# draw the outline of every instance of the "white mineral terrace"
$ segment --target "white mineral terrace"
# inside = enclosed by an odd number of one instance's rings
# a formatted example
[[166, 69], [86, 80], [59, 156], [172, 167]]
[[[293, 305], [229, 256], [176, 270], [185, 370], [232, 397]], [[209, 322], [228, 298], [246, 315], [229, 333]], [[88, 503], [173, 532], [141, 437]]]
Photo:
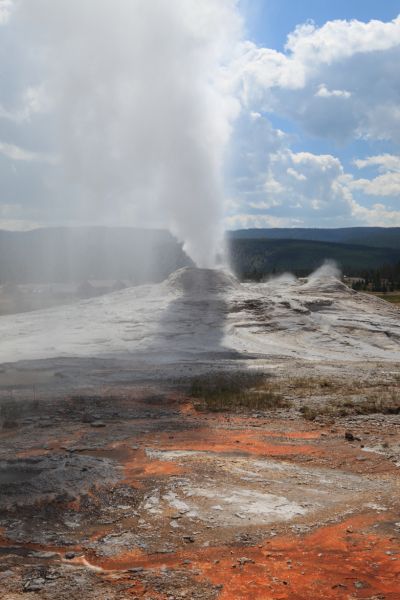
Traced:
[[173, 273], [164, 283], [134, 287], [100, 297], [65, 306], [0, 318], [0, 363], [10, 363], [22, 360], [45, 359], [60, 357], [127, 357], [140, 354], [141, 359], [160, 364], [180, 356], [209, 355], [232, 352], [244, 357], [254, 356], [258, 358], [279, 356], [316, 360], [380, 360], [396, 361], [400, 359], [400, 311], [384, 301], [368, 295], [354, 292], [343, 284], [330, 270], [322, 268], [307, 280], [298, 280], [288, 275], [265, 283], [240, 283], [231, 275], [222, 271], [186, 268]]

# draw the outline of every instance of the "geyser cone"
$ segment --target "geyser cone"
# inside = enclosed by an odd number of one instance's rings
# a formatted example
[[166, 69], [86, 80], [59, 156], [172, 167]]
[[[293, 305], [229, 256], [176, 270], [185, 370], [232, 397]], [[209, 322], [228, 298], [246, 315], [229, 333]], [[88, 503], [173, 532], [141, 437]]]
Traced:
[[241, 287], [239, 281], [232, 275], [226, 271], [214, 269], [208, 269], [193, 267], [184, 267], [171, 274], [166, 281], [168, 288], [188, 294], [221, 293]]

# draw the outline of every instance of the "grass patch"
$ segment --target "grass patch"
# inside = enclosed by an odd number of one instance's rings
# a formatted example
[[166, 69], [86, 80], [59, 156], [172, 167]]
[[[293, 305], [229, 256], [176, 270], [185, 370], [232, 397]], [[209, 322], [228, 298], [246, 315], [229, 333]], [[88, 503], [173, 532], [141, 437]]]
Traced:
[[9, 400], [2, 401], [0, 408], [0, 419], [1, 425], [3, 429], [14, 429], [18, 427], [18, 423], [21, 415], [20, 410], [16, 402], [13, 398], [7, 399]]
[[300, 412], [304, 418], [305, 419], [310, 421], [314, 421], [321, 412], [320, 412], [315, 408], [308, 405], [304, 405], [300, 408]]
[[400, 293], [392, 292], [383, 293], [377, 292], [370, 292], [370, 294], [385, 300], [390, 303], [397, 305], [400, 305]]
[[213, 412], [251, 410], [273, 410], [290, 407], [290, 402], [278, 392], [274, 385], [270, 382], [265, 374], [242, 372], [229, 373], [224, 372], [204, 375], [192, 379], [189, 388], [189, 396], [197, 400], [196, 408]]
[[394, 415], [400, 414], [400, 393], [397, 389], [382, 395], [374, 394], [362, 399], [357, 398], [341, 399], [335, 399], [321, 405], [309, 406], [311, 405], [304, 405], [299, 409], [305, 419], [313, 421], [319, 416], [332, 417], [343, 417], [361, 415], [381, 414]]

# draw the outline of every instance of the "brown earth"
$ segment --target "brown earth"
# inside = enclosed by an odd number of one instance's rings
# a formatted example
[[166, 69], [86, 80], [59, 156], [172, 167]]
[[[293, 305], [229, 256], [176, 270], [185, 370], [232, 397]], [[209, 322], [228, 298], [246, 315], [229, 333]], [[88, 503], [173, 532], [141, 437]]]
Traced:
[[[182, 388], [170, 383], [140, 384], [76, 393], [69, 397], [41, 396], [7, 428], [0, 429], [0, 599], [161, 599], [282, 600], [355, 599], [396, 600], [400, 598], [400, 505], [399, 494], [400, 444], [400, 414], [343, 414], [322, 410], [330, 403], [351, 395], [354, 402], [381, 393], [399, 393], [396, 368], [360, 367], [363, 376], [355, 381], [345, 371], [312, 376], [309, 366], [298, 377], [288, 376], [287, 368], [276, 373], [273, 386], [291, 402], [291, 407], [272, 411], [206, 413], [193, 403]], [[306, 403], [314, 409], [313, 420], [304, 419], [298, 409]]]

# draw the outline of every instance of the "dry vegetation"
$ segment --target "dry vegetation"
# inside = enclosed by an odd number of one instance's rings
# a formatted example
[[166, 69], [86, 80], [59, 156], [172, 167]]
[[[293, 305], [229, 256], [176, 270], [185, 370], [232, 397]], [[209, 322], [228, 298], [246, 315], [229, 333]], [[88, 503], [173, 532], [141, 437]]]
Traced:
[[265, 374], [240, 372], [232, 373], [225, 372], [223, 373], [210, 374], [193, 378], [190, 383], [189, 395], [196, 400], [196, 408], [213, 412], [224, 411], [234, 411], [247, 409], [252, 410], [273, 410], [290, 407], [290, 402], [280, 393], [275, 383], [271, 382]]
[[315, 406], [304, 405], [299, 409], [304, 417], [309, 420], [313, 420], [319, 416], [336, 417], [343, 417], [355, 415], [386, 414], [400, 414], [400, 394], [398, 390], [393, 390], [380, 396], [372, 394], [363, 398], [356, 398], [343, 399], [339, 398], [330, 400], [326, 403]]
[[380, 298], [387, 301], [388, 302], [396, 305], [400, 305], [400, 290], [396, 290], [398, 291], [382, 293], [384, 292], [366, 292], [369, 294]]
[[355, 415], [382, 414], [400, 414], [400, 380], [395, 377], [391, 380], [379, 383], [370, 381], [344, 382], [338, 379], [302, 377], [285, 380], [269, 376], [264, 373], [224, 372], [200, 376], [190, 380], [189, 396], [195, 400], [196, 409], [214, 412], [223, 411], [241, 411], [246, 410], [269, 411], [280, 409], [297, 408], [303, 417], [312, 421], [318, 417], [338, 418]]
[[290, 386], [296, 393], [300, 405], [299, 409], [304, 418], [312, 420], [320, 416], [335, 418], [355, 415], [384, 414], [400, 414], [400, 379], [395, 377], [391, 380], [383, 382], [358, 381], [350, 383], [337, 380], [315, 379], [301, 379], [293, 381]]

